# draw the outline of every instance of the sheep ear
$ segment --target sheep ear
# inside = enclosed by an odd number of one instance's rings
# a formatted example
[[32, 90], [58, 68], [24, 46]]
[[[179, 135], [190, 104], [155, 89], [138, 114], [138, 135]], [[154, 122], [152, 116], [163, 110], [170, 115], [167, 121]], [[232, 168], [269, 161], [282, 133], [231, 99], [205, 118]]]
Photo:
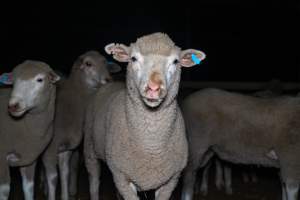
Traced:
[[206, 56], [204, 52], [197, 50], [193, 49], [189, 49], [181, 52], [180, 57], [180, 62], [181, 66], [186, 67], [191, 67], [195, 65], [200, 64], [200, 62], [206, 58]]
[[129, 62], [130, 58], [129, 53], [129, 48], [126, 46], [122, 44], [118, 44], [112, 43], [107, 45], [106, 44], [105, 49], [106, 53], [111, 54], [112, 54], [114, 59], [120, 62]]
[[59, 75], [57, 75], [54, 71], [50, 71], [49, 74], [49, 78], [51, 82], [51, 83], [55, 83], [61, 79]]
[[8, 85], [12, 85], [13, 83], [13, 76], [12, 72], [8, 73], [4, 73], [0, 75], [0, 86], [1, 84]]
[[108, 62], [108, 66], [107, 67], [109, 72], [112, 73], [116, 73], [121, 71], [121, 69], [120, 65], [117, 64], [113, 62]]

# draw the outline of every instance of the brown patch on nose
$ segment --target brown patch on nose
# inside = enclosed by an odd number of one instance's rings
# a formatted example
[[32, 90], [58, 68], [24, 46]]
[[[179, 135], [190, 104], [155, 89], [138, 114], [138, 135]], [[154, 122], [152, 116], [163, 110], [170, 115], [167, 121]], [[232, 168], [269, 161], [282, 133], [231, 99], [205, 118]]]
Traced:
[[150, 78], [150, 82], [153, 84], [160, 85], [158, 86], [162, 85], [162, 81], [161, 74], [158, 72], [154, 71], [151, 75]]

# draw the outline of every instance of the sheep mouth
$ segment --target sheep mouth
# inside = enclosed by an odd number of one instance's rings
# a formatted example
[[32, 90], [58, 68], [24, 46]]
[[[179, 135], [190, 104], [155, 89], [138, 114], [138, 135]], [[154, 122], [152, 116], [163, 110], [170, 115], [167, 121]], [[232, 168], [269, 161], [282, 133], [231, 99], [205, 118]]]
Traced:
[[14, 110], [16, 111], [9, 110], [9, 112], [12, 116], [17, 117], [19, 117], [23, 115], [27, 110], [28, 109], [20, 109], [18, 110]]
[[153, 108], [153, 107], [157, 107], [161, 104], [164, 99], [165, 98], [153, 98], [143, 97], [143, 100], [146, 105]]

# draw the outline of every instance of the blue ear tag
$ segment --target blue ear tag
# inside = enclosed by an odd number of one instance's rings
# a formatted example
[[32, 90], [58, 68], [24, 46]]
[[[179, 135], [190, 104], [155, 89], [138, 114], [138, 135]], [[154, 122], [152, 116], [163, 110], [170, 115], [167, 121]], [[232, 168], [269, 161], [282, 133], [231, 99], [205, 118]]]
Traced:
[[192, 61], [196, 64], [200, 64], [201, 62], [201, 60], [194, 54], [191, 55]]
[[106, 62], [110, 65], [114, 64], [114, 62], [110, 61]]
[[4, 73], [0, 75], [0, 84], [7, 85], [11, 85], [12, 83], [12, 74], [10, 73]]

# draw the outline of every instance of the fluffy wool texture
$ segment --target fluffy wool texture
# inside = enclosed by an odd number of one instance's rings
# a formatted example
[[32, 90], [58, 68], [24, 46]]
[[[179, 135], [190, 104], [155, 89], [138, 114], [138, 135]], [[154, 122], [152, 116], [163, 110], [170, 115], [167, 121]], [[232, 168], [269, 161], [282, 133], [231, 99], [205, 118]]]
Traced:
[[132, 47], [136, 48], [144, 55], [150, 54], [153, 53], [161, 55], [170, 55], [171, 51], [175, 48], [177, 49], [179, 47], [176, 47], [174, 42], [171, 40], [167, 34], [158, 33], [154, 33], [156, 34], [147, 35], [140, 38], [134, 43], [133, 42]]
[[222, 159], [235, 163], [260, 165], [280, 168], [283, 182], [287, 181], [292, 182], [299, 183], [300, 179], [300, 160], [297, 155], [300, 150], [300, 125], [299, 121], [300, 113], [300, 99], [294, 97], [260, 98], [243, 95], [224, 91], [216, 89], [206, 89], [198, 92], [191, 95], [184, 100], [183, 109], [188, 132], [190, 156], [189, 161], [184, 180], [184, 195], [188, 194], [192, 189], [197, 168], [203, 166], [207, 160], [207, 153], [211, 148]]
[[[49, 143], [53, 135], [52, 126], [55, 108], [56, 87], [53, 84], [49, 83], [49, 98], [37, 108], [30, 110], [21, 118], [16, 118], [12, 117], [8, 114], [7, 107], [10, 97], [11, 89], [0, 89], [0, 139], [1, 137], [0, 146], [0, 185], [7, 183], [9, 184], [10, 179], [9, 174], [9, 166], [25, 166], [30, 165], [37, 160], [39, 156], [44, 150]], [[41, 62], [31, 61], [26, 61], [19, 67], [14, 70], [14, 78], [18, 77], [24, 80], [34, 77], [37, 74], [46, 74], [52, 70], [45, 64]], [[13, 162], [9, 162], [7, 159], [7, 155], [12, 154], [19, 158]]]
[[[127, 77], [126, 90], [113, 84], [109, 86], [116, 89], [112, 89], [104, 87], [99, 90], [94, 101], [87, 114], [85, 146], [85, 151], [86, 165], [90, 175], [98, 173], [94, 172], [98, 168], [96, 159], [103, 159], [108, 165], [113, 174], [115, 183], [117, 187], [124, 199], [138, 199], [133, 189], [128, 185], [134, 185], [137, 190], [143, 190], [158, 189], [158, 199], [168, 199], [177, 182], [180, 173], [185, 166], [187, 161], [187, 141], [185, 137], [185, 131], [183, 119], [175, 97], [177, 95], [180, 77], [180, 67], [177, 68], [167, 95], [164, 100], [158, 108], [149, 108], [142, 100], [135, 80], [136, 76], [130, 63], [127, 68]], [[178, 49], [166, 34], [157, 33], [139, 38], [136, 43], [131, 44], [130, 48], [134, 49], [138, 49], [141, 54], [145, 55], [150, 53], [160, 55], [168, 55], [173, 51]]]

